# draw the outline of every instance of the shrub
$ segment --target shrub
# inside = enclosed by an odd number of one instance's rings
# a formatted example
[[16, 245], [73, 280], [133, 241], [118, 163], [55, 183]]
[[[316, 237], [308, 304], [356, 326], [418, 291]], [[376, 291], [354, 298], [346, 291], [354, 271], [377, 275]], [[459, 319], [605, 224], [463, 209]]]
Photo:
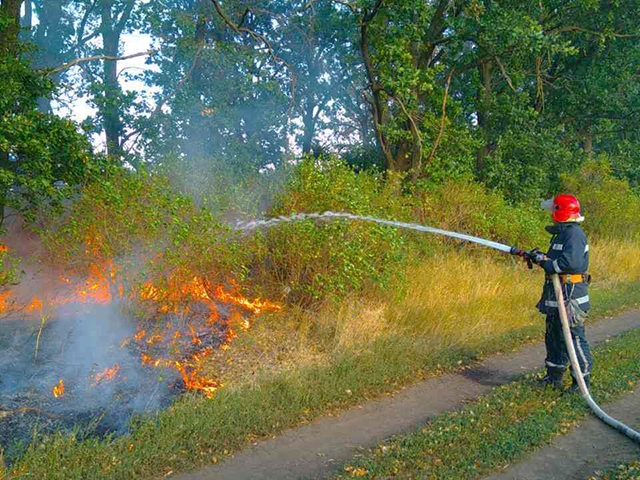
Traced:
[[0, 287], [5, 287], [18, 282], [20, 277], [19, 259], [10, 253], [6, 246], [0, 244]]
[[584, 226], [587, 233], [599, 238], [608, 238], [636, 240], [640, 238], [640, 196], [633, 191], [628, 182], [614, 177], [609, 161], [605, 156], [588, 162], [576, 173], [569, 175], [562, 175], [563, 188], [567, 192], [577, 195], [580, 200], [586, 220]]
[[201, 275], [214, 284], [229, 282], [237, 283], [244, 279], [246, 262], [237, 234], [221, 223], [211, 211], [196, 207], [190, 199], [172, 191], [166, 178], [160, 175], [137, 174], [121, 170], [111, 173], [107, 180], [87, 185], [80, 196], [71, 206], [66, 215], [49, 224], [42, 235], [45, 247], [59, 263], [72, 266], [79, 271], [115, 258], [126, 280], [152, 279], [161, 283], [171, 276], [186, 279]]
[[[405, 239], [397, 229], [364, 222], [348, 222], [340, 220], [323, 223], [308, 220], [283, 225], [265, 232], [256, 239], [256, 251], [261, 253], [257, 260], [257, 282], [287, 294], [289, 301], [305, 304], [329, 296], [342, 296], [347, 293], [376, 286], [385, 286], [400, 269], [406, 258]], [[391, 218], [405, 215], [399, 179], [364, 171], [356, 172], [336, 158], [308, 159], [301, 162], [282, 193], [277, 196], [269, 215], [287, 215], [300, 212], [315, 212], [334, 211]]]

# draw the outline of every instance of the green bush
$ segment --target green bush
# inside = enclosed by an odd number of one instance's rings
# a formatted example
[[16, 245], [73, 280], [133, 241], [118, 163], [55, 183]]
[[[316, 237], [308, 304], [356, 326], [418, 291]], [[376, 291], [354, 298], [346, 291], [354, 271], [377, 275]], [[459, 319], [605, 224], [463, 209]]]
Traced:
[[[397, 229], [364, 222], [336, 220], [328, 222], [306, 220], [273, 228], [256, 237], [256, 251], [260, 254], [257, 260], [255, 281], [270, 288], [274, 293], [285, 292], [290, 302], [305, 304], [331, 296], [342, 296], [350, 292], [385, 285], [399, 272], [406, 259], [405, 239]], [[367, 171], [356, 172], [340, 160], [333, 158], [309, 159], [300, 163], [282, 193], [277, 196], [269, 216], [331, 211], [391, 218], [406, 216], [399, 179], [380, 175]]]
[[230, 282], [239, 283], [244, 279], [246, 271], [246, 257], [236, 234], [209, 210], [195, 206], [190, 199], [172, 191], [166, 177], [118, 170], [111, 173], [106, 180], [87, 185], [66, 214], [49, 224], [44, 230], [43, 241], [52, 258], [79, 271], [115, 258], [125, 281], [153, 280], [159, 283], [167, 283], [170, 277], [190, 280], [195, 276], [204, 277], [213, 284]]
[[10, 253], [6, 246], [0, 245], [0, 287], [5, 287], [9, 285], [18, 283], [20, 276], [19, 259]]
[[570, 175], [562, 175], [564, 191], [577, 195], [581, 203], [582, 210], [586, 218], [585, 229], [592, 236], [600, 238], [610, 238], [636, 240], [640, 238], [640, 195], [634, 192], [627, 181], [613, 177], [611, 165], [606, 157], [601, 157], [586, 163], [581, 170]]
[[67, 265], [80, 268], [97, 261], [128, 255], [149, 244], [166, 233], [176, 217], [182, 212], [193, 208], [190, 201], [185, 197], [177, 195], [169, 189], [166, 179], [160, 176], [149, 176], [143, 173], [138, 174], [120, 169], [114, 169], [101, 180], [85, 185], [80, 195], [72, 204], [65, 215], [48, 222], [45, 226], [42, 237], [45, 245], [50, 252], [55, 252], [55, 259]]

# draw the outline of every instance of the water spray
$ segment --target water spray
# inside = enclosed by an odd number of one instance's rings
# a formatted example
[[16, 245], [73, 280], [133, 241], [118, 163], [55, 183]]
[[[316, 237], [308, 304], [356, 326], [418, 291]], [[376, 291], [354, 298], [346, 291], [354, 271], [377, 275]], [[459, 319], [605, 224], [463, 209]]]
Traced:
[[[506, 253], [524, 258], [530, 268], [544, 258], [544, 254], [537, 249], [526, 250], [477, 237], [426, 226], [418, 224], [381, 219], [370, 216], [363, 216], [340, 212], [326, 212], [322, 213], [302, 213], [278, 217], [267, 220], [259, 220], [237, 223], [236, 229], [243, 232], [248, 232], [263, 228], [268, 228], [285, 223], [290, 223], [309, 219], [324, 220], [340, 219], [357, 220], [422, 232], [436, 234], [482, 245]], [[573, 342], [560, 279], [557, 274], [552, 274], [551, 278], [555, 291], [563, 332], [564, 339], [569, 355], [572, 369], [582, 396], [585, 401], [596, 416], [605, 423], [625, 435], [636, 443], [640, 443], [640, 433], [610, 416], [599, 407], [593, 399], [585, 382], [577, 357]]]
[[341, 219], [357, 220], [380, 224], [400, 228], [441, 235], [483, 245], [507, 253], [512, 253], [513, 247], [477, 237], [426, 226], [420, 224], [410, 223], [381, 219], [370, 216], [363, 216], [340, 212], [332, 212], [328, 211], [323, 213], [302, 213], [285, 216], [276, 217], [269, 220], [258, 220], [247, 222], [240, 222], [236, 224], [236, 229], [245, 232], [256, 230], [262, 228], [269, 228], [284, 223], [290, 223], [305, 220], [313, 219], [322, 220]]

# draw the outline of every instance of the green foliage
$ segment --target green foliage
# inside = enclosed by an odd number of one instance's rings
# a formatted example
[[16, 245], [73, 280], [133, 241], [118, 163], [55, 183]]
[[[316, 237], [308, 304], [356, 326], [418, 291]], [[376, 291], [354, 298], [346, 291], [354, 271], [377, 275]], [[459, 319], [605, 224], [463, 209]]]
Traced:
[[246, 272], [243, 256], [245, 251], [238, 242], [237, 236], [209, 210], [198, 207], [189, 199], [172, 191], [166, 178], [159, 175], [150, 176], [144, 173], [135, 173], [115, 168], [101, 181], [87, 185], [66, 216], [58, 218], [44, 229], [42, 239], [49, 252], [55, 252], [55, 260], [80, 270], [94, 264], [116, 259], [121, 267], [134, 273], [127, 280], [154, 278], [163, 282], [173, 277], [191, 280], [196, 275], [205, 278], [214, 285], [242, 281]]
[[576, 155], [558, 142], [558, 129], [548, 128], [544, 129], [534, 128], [518, 129], [514, 128], [502, 135], [498, 142], [498, 147], [493, 154], [487, 158], [484, 174], [484, 181], [489, 187], [499, 190], [510, 202], [528, 202], [535, 201], [548, 196], [549, 192], [557, 191], [559, 187], [559, 174], [573, 171], [576, 167], [575, 161]]
[[[78, 127], [72, 121], [37, 111], [37, 100], [52, 95], [53, 84], [44, 76], [30, 67], [26, 54], [29, 47], [21, 44], [17, 54], [0, 46], [0, 142], [0, 207], [11, 206], [25, 213], [31, 213], [33, 207], [44, 201], [58, 201], [69, 193], [69, 187], [75, 186], [87, 177], [93, 160], [88, 140], [78, 131]], [[0, 38], [6, 39], [8, 24], [0, 17]]]
[[594, 476], [589, 479], [592, 480], [637, 480], [640, 476], [640, 461], [633, 461], [626, 464], [619, 465], [619, 466], [606, 472], [597, 471]]
[[18, 282], [20, 278], [19, 259], [11, 254], [6, 248], [0, 248], [0, 287], [5, 287]]
[[[268, 231], [258, 240], [263, 257], [258, 275], [259, 283], [287, 292], [290, 301], [306, 303], [335, 295], [342, 296], [347, 293], [376, 285], [385, 286], [404, 262], [407, 254], [402, 234], [393, 228], [361, 222], [334, 221], [320, 224], [309, 220], [285, 225]], [[276, 199], [270, 215], [288, 215], [293, 213], [335, 211], [391, 218], [401, 217], [404, 211], [398, 180], [392, 177], [385, 179], [378, 174], [365, 171], [357, 173], [335, 158], [318, 159], [306, 158], [296, 169], [284, 191]]]
[[185, 198], [174, 194], [168, 187], [167, 179], [157, 176], [151, 177], [144, 174], [136, 174], [117, 168], [104, 173], [101, 181], [92, 182], [84, 187], [82, 193], [71, 206], [68, 215], [54, 219], [43, 231], [43, 239], [45, 246], [52, 252], [56, 252], [56, 260], [74, 266], [80, 266], [97, 261], [132, 254], [136, 248], [148, 246], [167, 231], [180, 211], [189, 206], [190, 202]]
[[602, 238], [615, 238], [637, 240], [640, 236], [640, 225], [637, 221], [640, 217], [640, 195], [633, 191], [628, 182], [614, 177], [607, 156], [603, 155], [596, 159], [586, 163], [578, 172], [562, 175], [563, 189], [578, 196], [586, 219], [585, 228], [589, 234]]

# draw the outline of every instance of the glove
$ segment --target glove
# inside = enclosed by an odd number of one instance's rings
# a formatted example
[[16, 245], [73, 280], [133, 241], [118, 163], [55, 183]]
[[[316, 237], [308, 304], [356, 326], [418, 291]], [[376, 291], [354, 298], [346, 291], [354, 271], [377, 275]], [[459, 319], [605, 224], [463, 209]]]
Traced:
[[525, 253], [525, 258], [528, 264], [530, 264], [530, 268], [532, 268], [531, 264], [535, 264], [539, 266], [546, 260], [547, 260], [547, 256], [541, 251], [537, 248], [535, 248]]
[[510, 254], [518, 256], [523, 257], [527, 264], [530, 270], [532, 269], [534, 264], [541, 266], [542, 263], [548, 259], [546, 255], [537, 248], [527, 251], [518, 248], [514, 246], [511, 249]]

